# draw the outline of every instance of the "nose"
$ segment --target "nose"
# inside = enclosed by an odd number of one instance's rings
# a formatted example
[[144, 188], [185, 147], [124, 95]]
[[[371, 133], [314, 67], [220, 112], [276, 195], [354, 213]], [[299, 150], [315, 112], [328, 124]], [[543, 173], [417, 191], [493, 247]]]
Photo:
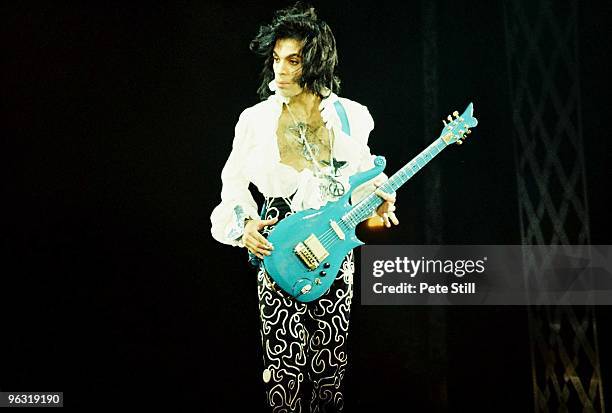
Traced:
[[288, 63], [284, 61], [279, 61], [281, 62], [275, 63], [275, 72], [280, 75], [285, 75], [289, 74], [289, 65]]

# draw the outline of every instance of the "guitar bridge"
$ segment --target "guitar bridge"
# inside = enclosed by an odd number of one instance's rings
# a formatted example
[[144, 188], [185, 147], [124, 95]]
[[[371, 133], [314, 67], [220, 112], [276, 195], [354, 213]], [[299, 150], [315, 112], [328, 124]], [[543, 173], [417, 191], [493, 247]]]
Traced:
[[329, 256], [329, 253], [314, 234], [311, 234], [307, 239], [302, 242], [298, 243], [294, 249], [295, 254], [299, 257], [309, 270], [313, 270], [318, 267], [322, 260]]

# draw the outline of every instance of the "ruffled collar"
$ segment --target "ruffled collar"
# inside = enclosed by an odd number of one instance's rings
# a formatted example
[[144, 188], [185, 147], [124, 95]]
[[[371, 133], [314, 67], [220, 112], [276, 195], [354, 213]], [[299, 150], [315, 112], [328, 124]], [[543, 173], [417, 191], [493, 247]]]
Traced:
[[283, 104], [288, 104], [290, 99], [289, 97], [285, 97], [278, 93], [277, 86], [275, 80], [271, 80], [273, 81], [269, 82], [268, 87], [274, 94], [268, 97], [268, 99], [276, 103], [280, 106], [282, 107]]

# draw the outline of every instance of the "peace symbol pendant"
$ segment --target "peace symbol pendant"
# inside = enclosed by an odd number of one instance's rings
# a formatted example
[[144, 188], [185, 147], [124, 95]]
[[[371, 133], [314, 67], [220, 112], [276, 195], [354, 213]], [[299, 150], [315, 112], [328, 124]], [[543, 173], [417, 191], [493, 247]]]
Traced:
[[324, 194], [329, 198], [337, 198], [342, 196], [345, 192], [345, 188], [343, 184], [339, 181], [330, 176], [325, 176], [325, 180], [321, 185], [321, 189]]

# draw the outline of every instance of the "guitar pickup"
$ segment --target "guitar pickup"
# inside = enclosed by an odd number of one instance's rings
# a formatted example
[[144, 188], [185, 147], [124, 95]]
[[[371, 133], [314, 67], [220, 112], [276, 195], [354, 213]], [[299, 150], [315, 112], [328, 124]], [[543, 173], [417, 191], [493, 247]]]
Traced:
[[345, 234], [337, 223], [336, 221], [330, 220], [330, 225], [338, 237], [339, 239], [344, 240], [345, 238]]
[[321, 262], [327, 257], [329, 256], [329, 253], [314, 234], [311, 234], [307, 239], [302, 242], [298, 243], [294, 249], [295, 254], [299, 257], [309, 270], [313, 270], [318, 267]]

